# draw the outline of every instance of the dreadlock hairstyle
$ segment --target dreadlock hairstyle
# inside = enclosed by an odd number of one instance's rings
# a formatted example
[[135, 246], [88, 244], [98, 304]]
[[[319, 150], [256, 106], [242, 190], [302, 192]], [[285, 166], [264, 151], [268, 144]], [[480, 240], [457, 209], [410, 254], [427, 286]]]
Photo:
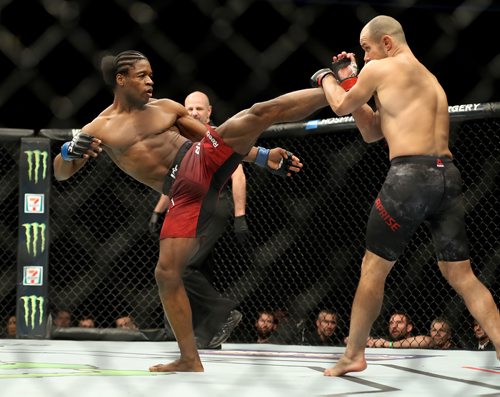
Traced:
[[113, 88], [115, 86], [116, 82], [115, 78], [118, 73], [126, 74], [131, 67], [137, 62], [141, 60], [148, 60], [146, 56], [139, 52], [131, 50], [127, 50], [122, 52], [115, 56], [110, 55], [102, 57], [101, 65], [101, 69], [105, 83]]

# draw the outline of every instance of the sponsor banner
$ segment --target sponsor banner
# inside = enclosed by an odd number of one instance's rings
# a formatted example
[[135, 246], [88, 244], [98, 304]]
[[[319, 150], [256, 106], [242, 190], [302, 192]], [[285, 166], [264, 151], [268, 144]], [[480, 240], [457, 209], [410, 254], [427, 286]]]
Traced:
[[41, 266], [24, 266], [23, 277], [23, 285], [26, 286], [39, 286], [43, 285], [43, 267]]
[[48, 283], [49, 222], [49, 207], [51, 176], [51, 167], [50, 140], [46, 138], [36, 137], [21, 138], [21, 143], [19, 163], [19, 198], [17, 276], [17, 306], [16, 310], [17, 322], [16, 334], [18, 338], [46, 338]]
[[43, 194], [38, 194], [26, 193], [24, 197], [24, 213], [44, 213], [44, 199], [45, 195]]
[[21, 296], [19, 302], [22, 314], [22, 316], [18, 317], [18, 323], [21, 322], [20, 326], [21, 325], [30, 330], [33, 330], [41, 328], [44, 322], [45, 310], [45, 299], [43, 296], [33, 295], [28, 296]]
[[24, 154], [26, 155], [27, 167], [28, 180], [36, 184], [47, 179], [48, 165], [48, 151], [44, 150], [24, 150]]
[[22, 224], [25, 234], [25, 244], [26, 252], [30, 255], [28, 256], [36, 257], [39, 255], [44, 253], [46, 249], [47, 237], [47, 228], [45, 223], [31, 222], [33, 223], [26, 223]]

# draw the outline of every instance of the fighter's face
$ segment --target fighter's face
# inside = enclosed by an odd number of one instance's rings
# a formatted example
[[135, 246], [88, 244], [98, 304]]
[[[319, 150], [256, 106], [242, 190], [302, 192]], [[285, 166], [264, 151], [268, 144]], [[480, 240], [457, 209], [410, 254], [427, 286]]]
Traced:
[[368, 31], [364, 29], [361, 33], [360, 38], [360, 45], [364, 52], [364, 60], [366, 64], [372, 60], [382, 59], [388, 57], [384, 50], [384, 47], [382, 41], [378, 42], [373, 39], [370, 35]]
[[152, 96], [154, 83], [152, 79], [153, 73], [149, 61], [145, 60], [139, 60], [133, 64], [133, 66], [129, 68], [127, 74], [117, 74], [117, 84], [124, 89], [127, 99], [133, 102], [140, 102], [147, 103]]

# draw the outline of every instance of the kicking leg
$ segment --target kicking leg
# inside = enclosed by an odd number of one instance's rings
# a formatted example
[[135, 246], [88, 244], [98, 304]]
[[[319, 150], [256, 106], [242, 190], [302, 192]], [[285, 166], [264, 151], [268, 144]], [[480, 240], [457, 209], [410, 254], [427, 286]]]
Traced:
[[474, 274], [471, 267], [470, 260], [456, 262], [449, 262], [439, 261], [438, 264], [443, 275], [454, 289], [463, 299], [470, 313], [478, 322], [485, 332], [489, 337], [496, 349], [497, 360], [500, 360], [500, 316], [498, 307], [496, 305], [490, 292], [478, 278]]
[[192, 323], [191, 309], [189, 303], [181, 277], [183, 269], [193, 252], [197, 249], [198, 241], [192, 238], [167, 238], [160, 241], [160, 251], [159, 260], [155, 270], [155, 276], [159, 291], [160, 298], [165, 312], [178, 343], [180, 351], [180, 358], [168, 364], [159, 364], [149, 368], [150, 372], [200, 372], [204, 371], [196, 346]]
[[217, 128], [217, 132], [228, 146], [232, 147], [235, 152], [242, 154], [247, 154], [255, 142], [265, 129], [271, 125], [277, 123], [298, 121], [302, 120], [315, 111], [329, 105], [321, 88], [311, 88], [288, 93], [267, 101], [254, 104], [251, 108], [245, 110], [240, 112], [229, 119]]
[[324, 374], [327, 376], [341, 376], [349, 372], [356, 372], [363, 371], [367, 366], [365, 356], [365, 349], [370, 330], [373, 323], [379, 315], [383, 301], [385, 281], [394, 263], [386, 260], [368, 251], [364, 255], [361, 271], [361, 276], [354, 299], [352, 308], [348, 341], [345, 353], [333, 367], [325, 370]]

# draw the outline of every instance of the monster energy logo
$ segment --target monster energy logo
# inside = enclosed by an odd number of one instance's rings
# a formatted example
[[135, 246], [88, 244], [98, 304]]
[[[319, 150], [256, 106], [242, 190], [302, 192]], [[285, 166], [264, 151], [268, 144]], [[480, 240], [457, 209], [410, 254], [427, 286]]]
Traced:
[[[33, 295], [28, 296], [24, 296], [20, 298], [23, 303], [24, 315], [24, 322], [26, 326], [32, 329], [41, 326], [43, 322], [44, 312], [44, 297]], [[38, 321], [36, 321], [37, 317], [38, 313]]]
[[[21, 225], [25, 228], [26, 246], [27, 252], [35, 257], [39, 251], [43, 253], [45, 251], [46, 237], [46, 223], [35, 223], [25, 223]], [[40, 251], [37, 250], [37, 247], [40, 247]]]
[[23, 152], [27, 155], [28, 169], [28, 175], [29, 181], [33, 180], [36, 185], [39, 180], [40, 168], [41, 170], [41, 179], [45, 181], [47, 174], [47, 165], [48, 153], [47, 151], [33, 150], [28, 150]]

